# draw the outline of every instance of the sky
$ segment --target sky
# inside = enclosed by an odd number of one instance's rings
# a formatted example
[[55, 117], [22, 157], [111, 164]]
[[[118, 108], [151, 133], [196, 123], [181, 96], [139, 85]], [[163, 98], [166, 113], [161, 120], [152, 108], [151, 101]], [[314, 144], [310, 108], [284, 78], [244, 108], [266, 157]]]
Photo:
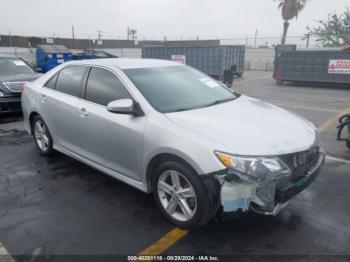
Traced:
[[[74, 25], [76, 38], [96, 38], [98, 29], [102, 31], [102, 39], [125, 39], [128, 26], [138, 30], [138, 40], [163, 39], [164, 35], [169, 40], [190, 39], [210, 39], [217, 38], [221, 39], [253, 37], [258, 29], [258, 37], [280, 36], [283, 24], [280, 11], [277, 7], [278, 2], [271, 0], [0, 0], [0, 34], [7, 34], [11, 31], [11, 35], [71, 37], [72, 25]], [[304, 34], [306, 25], [313, 26], [319, 19], [326, 19], [330, 12], [342, 12], [350, 4], [350, 0], [309, 0], [305, 9], [300, 15], [297, 20], [293, 20], [290, 27], [289, 36], [299, 36]]]

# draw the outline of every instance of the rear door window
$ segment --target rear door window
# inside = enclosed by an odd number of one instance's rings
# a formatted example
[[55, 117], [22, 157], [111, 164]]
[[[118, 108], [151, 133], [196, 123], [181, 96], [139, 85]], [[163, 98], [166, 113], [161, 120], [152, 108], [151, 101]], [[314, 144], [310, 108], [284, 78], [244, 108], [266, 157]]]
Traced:
[[58, 74], [57, 74], [49, 80], [45, 85], [45, 87], [52, 89], [55, 89], [56, 87], [56, 83], [58, 76]]
[[61, 70], [58, 76], [56, 84], [56, 90], [61, 92], [67, 94], [78, 97], [81, 97], [81, 86], [82, 80], [86, 70], [86, 67], [82, 66], [71, 66]]
[[130, 94], [121, 81], [111, 72], [105, 69], [97, 68], [92, 67], [90, 72], [87, 83], [86, 88], [86, 92], [85, 99], [92, 102], [105, 106], [110, 102], [115, 100], [127, 98], [131, 98]]

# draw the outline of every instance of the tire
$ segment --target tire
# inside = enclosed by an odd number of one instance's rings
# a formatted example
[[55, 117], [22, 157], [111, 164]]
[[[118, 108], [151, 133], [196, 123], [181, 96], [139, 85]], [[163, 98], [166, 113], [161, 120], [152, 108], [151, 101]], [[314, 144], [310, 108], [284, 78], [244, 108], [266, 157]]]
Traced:
[[[199, 227], [207, 223], [210, 218], [209, 205], [209, 197], [208, 192], [204, 184], [198, 174], [193, 171], [189, 166], [175, 161], [165, 161], [156, 168], [152, 185], [154, 198], [159, 209], [167, 220], [179, 227], [189, 229]], [[179, 180], [175, 179], [175, 184], [172, 178], [177, 176]], [[180, 184], [179, 188], [175, 187]], [[185, 193], [181, 191], [186, 190]]]
[[276, 80], [276, 84], [279, 86], [282, 86], [284, 83], [284, 81], [282, 80]]
[[49, 156], [53, 155], [54, 152], [53, 147], [53, 141], [50, 133], [49, 130], [44, 121], [38, 114], [37, 116], [35, 116], [32, 122], [32, 132], [34, 141], [40, 153], [45, 156]]
[[242, 78], [244, 73], [242, 71], [241, 73], [237, 73], [236, 75], [238, 78]]
[[346, 143], [346, 145], [350, 151], [350, 143], [349, 139]]

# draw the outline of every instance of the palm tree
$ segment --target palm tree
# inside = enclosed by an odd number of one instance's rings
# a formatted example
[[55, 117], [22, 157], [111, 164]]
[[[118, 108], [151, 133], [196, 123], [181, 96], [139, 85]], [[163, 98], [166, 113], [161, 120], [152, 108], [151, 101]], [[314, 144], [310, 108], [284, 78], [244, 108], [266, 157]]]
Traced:
[[279, 3], [278, 7], [281, 9], [282, 13], [282, 17], [284, 21], [284, 26], [283, 35], [282, 39], [281, 44], [285, 44], [288, 30], [290, 24], [289, 21], [295, 17], [297, 19], [298, 15], [305, 7], [307, 0], [273, 0], [275, 1], [279, 1]]

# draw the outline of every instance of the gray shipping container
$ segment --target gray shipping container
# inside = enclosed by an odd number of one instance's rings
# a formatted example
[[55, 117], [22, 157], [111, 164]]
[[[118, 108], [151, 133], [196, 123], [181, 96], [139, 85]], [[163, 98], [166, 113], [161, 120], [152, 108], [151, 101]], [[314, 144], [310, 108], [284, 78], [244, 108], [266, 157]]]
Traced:
[[329, 73], [330, 61], [333, 60], [348, 60], [350, 63], [350, 51], [322, 50], [321, 51], [315, 50], [296, 50], [296, 46], [292, 45], [288, 45], [284, 46], [276, 46], [274, 77], [279, 85], [286, 81], [320, 82], [327, 83], [350, 84], [350, 73]]
[[184, 55], [186, 58], [186, 64], [191, 66], [209, 75], [218, 79], [223, 79], [224, 72], [225, 70], [232, 71], [234, 65], [236, 65], [236, 71], [232, 72], [239, 76], [242, 76], [244, 69], [245, 46], [223, 46], [219, 45], [215, 46], [180, 46], [176, 47], [170, 46], [150, 46], [144, 45], [142, 48], [142, 58], [150, 58], [171, 60], [172, 55]]

